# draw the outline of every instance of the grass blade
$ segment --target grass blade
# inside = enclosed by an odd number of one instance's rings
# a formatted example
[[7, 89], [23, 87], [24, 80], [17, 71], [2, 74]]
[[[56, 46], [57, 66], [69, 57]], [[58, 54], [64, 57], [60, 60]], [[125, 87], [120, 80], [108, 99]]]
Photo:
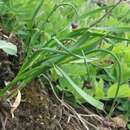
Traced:
[[100, 110], [103, 110], [104, 105], [103, 104], [103, 103], [95, 99], [91, 96], [86, 93], [72, 81], [72, 79], [60, 68], [56, 66], [55, 69], [58, 73], [59, 71], [58, 75], [60, 72], [62, 76], [63, 74], [63, 76], [73, 87], [80, 96], [85, 99], [88, 103], [92, 105], [96, 108]]

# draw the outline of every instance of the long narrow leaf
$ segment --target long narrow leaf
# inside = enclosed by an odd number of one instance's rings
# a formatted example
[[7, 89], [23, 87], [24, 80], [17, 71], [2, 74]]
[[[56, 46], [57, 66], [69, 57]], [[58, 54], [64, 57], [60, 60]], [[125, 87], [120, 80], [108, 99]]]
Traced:
[[104, 105], [103, 104], [103, 103], [97, 100], [91, 96], [89, 95], [85, 92], [73, 82], [71, 78], [60, 68], [56, 66], [55, 68], [56, 70], [57, 71], [62, 74], [65, 79], [73, 86], [73, 90], [74, 88], [78, 94], [90, 104], [97, 108], [101, 110], [103, 110]]

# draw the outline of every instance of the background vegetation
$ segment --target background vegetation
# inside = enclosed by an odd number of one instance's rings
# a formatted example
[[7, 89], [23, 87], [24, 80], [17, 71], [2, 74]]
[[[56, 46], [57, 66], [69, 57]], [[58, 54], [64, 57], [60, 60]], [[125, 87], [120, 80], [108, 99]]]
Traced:
[[[129, 44], [130, 40], [130, 5], [126, 2], [119, 1], [115, 2], [110, 1], [101, 3], [93, 0], [54, 0], [15, 0], [0, 0], [0, 26], [6, 30], [15, 34], [22, 39], [24, 51], [24, 61], [16, 77], [11, 81], [9, 85], [5, 86], [0, 92], [1, 97], [16, 84], [21, 90], [28, 83], [35, 78], [39, 78], [42, 82], [48, 84], [45, 86], [50, 87], [45, 77], [49, 77], [50, 82], [55, 82], [55, 90], [60, 96], [60, 93], [64, 92], [65, 99], [75, 106], [82, 105], [80, 104], [88, 103], [98, 109], [107, 112], [106, 116], [112, 116], [115, 109], [122, 112], [129, 121], [130, 111], [130, 103], [129, 99], [130, 95], [130, 89], [129, 85], [130, 75], [130, 48]], [[112, 107], [107, 110], [108, 106], [104, 106], [103, 102], [110, 102]]]

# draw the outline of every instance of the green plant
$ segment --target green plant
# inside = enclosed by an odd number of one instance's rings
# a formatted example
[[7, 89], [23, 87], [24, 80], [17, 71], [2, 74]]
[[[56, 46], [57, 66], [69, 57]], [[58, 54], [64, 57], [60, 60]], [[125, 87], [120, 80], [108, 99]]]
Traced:
[[[129, 37], [129, 25], [125, 23], [125, 19], [129, 19], [129, 17], [125, 17], [121, 20], [118, 19], [123, 15], [117, 16], [117, 13], [121, 7], [122, 14], [126, 14], [130, 10], [125, 11], [126, 4], [119, 8], [120, 1], [114, 5], [109, 5], [104, 7], [100, 7], [94, 4], [92, 10], [85, 7], [86, 2], [84, 1], [76, 0], [77, 3], [74, 5], [75, 1], [67, 2], [67, 0], [63, 2], [60, 0], [55, 1], [47, 0], [48, 1], [41, 0], [37, 2], [36, 0], [32, 1], [28, 0], [27, 1], [23, 0], [7, 0], [5, 1], [1, 0], [0, 3], [1, 26], [5, 28], [10, 31], [16, 32], [16, 34], [22, 37], [24, 43], [25, 55], [24, 62], [20, 69], [18, 74], [12, 82], [0, 91], [0, 96], [4, 96], [6, 92], [12, 88], [16, 84], [21, 88], [25, 86], [30, 81], [35, 78], [42, 73], [47, 73], [45, 72], [51, 71], [52, 79], [59, 80], [59, 84], [57, 86], [58, 90], [72, 93], [76, 101], [81, 104], [84, 102], [88, 102], [92, 105], [99, 109], [103, 110], [103, 104], [99, 101], [100, 99], [104, 100], [114, 98], [114, 102], [111, 109], [110, 114], [111, 115], [115, 106], [116, 101], [120, 98], [129, 96], [129, 89], [128, 84], [129, 76], [129, 58], [126, 57], [129, 55], [129, 49], [128, 44], [130, 40]], [[78, 28], [74, 31], [71, 27], [71, 23], [75, 22], [78, 24]], [[88, 88], [83, 88], [85, 80], [88, 85], [92, 86], [92, 89]], [[121, 52], [117, 50], [121, 50], [125, 48], [125, 55], [120, 53]], [[105, 87], [104, 83], [107, 83], [108, 88], [103, 88]], [[119, 43], [125, 44], [125, 47], [120, 45]], [[123, 68], [123, 73], [121, 73], [121, 68]], [[57, 75], [54, 71], [54, 68], [57, 72]], [[128, 69], [128, 73], [124, 72]], [[121, 55], [123, 57], [120, 59]]]
[[9, 42], [2, 40], [0, 40], [0, 49], [1, 49], [8, 54], [13, 55], [17, 56], [15, 55], [17, 55], [17, 49], [16, 45], [13, 44]]

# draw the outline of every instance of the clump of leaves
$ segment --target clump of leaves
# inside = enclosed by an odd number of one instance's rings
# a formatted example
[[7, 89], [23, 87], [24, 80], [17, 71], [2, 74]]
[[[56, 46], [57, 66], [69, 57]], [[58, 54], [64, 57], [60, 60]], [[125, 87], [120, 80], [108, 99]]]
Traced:
[[[115, 53], [114, 46], [120, 42], [125, 43], [129, 43], [129, 28], [123, 21], [118, 21], [121, 26], [108, 26], [106, 22], [108, 20], [114, 23], [119, 18], [114, 16], [116, 7], [120, 4], [121, 0], [114, 5], [110, 5], [103, 7], [99, 7], [98, 5], [94, 5], [94, 9], [90, 11], [84, 7], [85, 2], [81, 3], [80, 0], [76, 0], [79, 4], [78, 7], [81, 11], [78, 11], [73, 3], [64, 3], [59, 0], [57, 2], [49, 0], [45, 1], [43, 0], [30, 2], [30, 0], [25, 1], [23, 0], [20, 1], [16, 0], [5, 1], [1, 0], [0, 6], [8, 11], [4, 12], [1, 12], [1, 25], [11, 30], [13, 26], [17, 34], [23, 38], [25, 50], [25, 59], [23, 64], [18, 74], [14, 80], [10, 84], [0, 91], [0, 96], [2, 96], [16, 84], [21, 84], [17, 86], [23, 86], [41, 74], [51, 70], [55, 68], [56, 71], [59, 76], [58, 78], [60, 82], [57, 86], [58, 89], [62, 91], [68, 91], [72, 93], [78, 103], [88, 102], [95, 107], [99, 109], [103, 110], [103, 105], [98, 99], [115, 98], [112, 108], [112, 110], [117, 99], [122, 97], [121, 89], [126, 92], [124, 89], [128, 90], [128, 84], [120, 85], [123, 81], [121, 77], [122, 75], [121, 70], [122, 62], [120, 62], [119, 57], [114, 54]], [[108, 54], [111, 55], [112, 61], [113, 63], [106, 63], [105, 65], [101, 64], [101, 59], [105, 58], [105, 57], [109, 58]], [[71, 29], [71, 25], [72, 21], [77, 23], [80, 25], [75, 30]], [[108, 85], [110, 88], [105, 91], [104, 87], [106, 82], [109, 82]], [[91, 85], [92, 89], [91, 90], [86, 87], [84, 88], [85, 84], [84, 81], [86, 81], [87, 86]], [[106, 72], [102, 74], [98, 74], [99, 69]], [[107, 45], [107, 47], [103, 48], [104, 45]], [[6, 18], [7, 20], [4, 24], [5, 19]], [[58, 77], [52, 76], [56, 79]], [[82, 12], [82, 14], [77, 13]], [[88, 12], [84, 14], [83, 12]], [[87, 23], [84, 22], [87, 20]], [[8, 25], [11, 23], [11, 26]], [[110, 73], [107, 71], [110, 70]], [[70, 10], [68, 13], [68, 9]]]

